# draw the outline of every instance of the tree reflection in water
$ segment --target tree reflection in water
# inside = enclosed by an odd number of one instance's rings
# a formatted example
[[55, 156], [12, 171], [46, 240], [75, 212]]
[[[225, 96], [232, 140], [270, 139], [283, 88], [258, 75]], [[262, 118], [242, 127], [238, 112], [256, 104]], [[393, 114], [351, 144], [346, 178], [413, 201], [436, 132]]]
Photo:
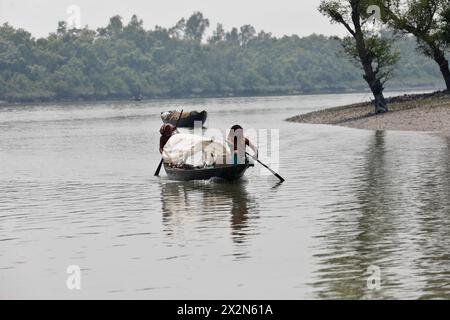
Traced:
[[[319, 253], [315, 255], [320, 265], [313, 283], [319, 298], [342, 298], [353, 299], [394, 298], [398, 295], [411, 298], [450, 298], [450, 289], [448, 273], [450, 236], [448, 232], [450, 225], [449, 183], [450, 179], [449, 144], [448, 139], [445, 148], [436, 148], [436, 137], [430, 136], [389, 135], [392, 141], [387, 142], [387, 132], [376, 130], [361, 158], [350, 164], [355, 174], [349, 186], [345, 188], [349, 194], [335, 194], [336, 201], [323, 207], [323, 229], [319, 236], [320, 240]], [[378, 291], [371, 290], [366, 286], [368, 276], [365, 272], [372, 265], [380, 267], [382, 288]], [[430, 146], [428, 150], [423, 148], [428, 142]]]

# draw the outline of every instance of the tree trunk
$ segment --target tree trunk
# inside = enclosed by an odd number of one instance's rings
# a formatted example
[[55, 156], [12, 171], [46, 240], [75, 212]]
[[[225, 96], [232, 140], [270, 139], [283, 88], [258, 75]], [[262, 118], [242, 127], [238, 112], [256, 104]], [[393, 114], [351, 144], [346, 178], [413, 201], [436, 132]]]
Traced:
[[445, 53], [443, 52], [439, 49], [435, 49], [434, 52], [434, 59], [438, 64], [440, 68], [440, 70], [442, 74], [446, 84], [447, 91], [450, 91], [450, 74], [449, 63], [445, 56]]
[[380, 113], [384, 113], [389, 111], [386, 101], [382, 92], [378, 93], [380, 94], [374, 94], [375, 99], [374, 103], [375, 107], [375, 113], [379, 114]]
[[365, 62], [364, 65], [364, 69], [365, 73], [364, 78], [368, 84], [373, 95], [375, 100], [374, 101], [375, 112], [376, 114], [388, 112], [388, 108], [383, 92], [384, 88], [380, 80], [376, 76], [373, 70], [371, 63]]
[[352, 36], [355, 38], [357, 51], [364, 71], [364, 78], [368, 84], [375, 100], [374, 101], [375, 113], [381, 113], [388, 112], [387, 104], [383, 94], [383, 85], [381, 81], [377, 76], [372, 64], [373, 60], [373, 55], [367, 47], [364, 36], [361, 24], [360, 7], [361, 3], [357, 0], [351, 0], [350, 2], [352, 9], [352, 19], [355, 30]]

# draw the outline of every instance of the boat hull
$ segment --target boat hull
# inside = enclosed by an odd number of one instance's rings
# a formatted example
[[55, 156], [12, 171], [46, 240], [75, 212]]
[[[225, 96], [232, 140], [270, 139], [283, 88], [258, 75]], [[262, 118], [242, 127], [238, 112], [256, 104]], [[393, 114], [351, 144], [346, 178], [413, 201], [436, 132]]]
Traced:
[[227, 165], [211, 168], [197, 168], [191, 169], [173, 168], [164, 163], [164, 167], [167, 174], [169, 180], [187, 181], [190, 180], [207, 180], [213, 178], [221, 178], [227, 180], [237, 180], [241, 178], [249, 167], [253, 166], [253, 164]]
[[189, 116], [179, 119], [178, 125], [177, 126], [177, 121], [178, 119], [166, 119], [162, 118], [163, 123], [168, 123], [178, 127], [190, 127], [190, 128], [194, 127], [195, 121], [201, 121], [202, 125], [204, 124], [207, 118], [207, 114], [206, 110], [201, 112], [192, 112]]

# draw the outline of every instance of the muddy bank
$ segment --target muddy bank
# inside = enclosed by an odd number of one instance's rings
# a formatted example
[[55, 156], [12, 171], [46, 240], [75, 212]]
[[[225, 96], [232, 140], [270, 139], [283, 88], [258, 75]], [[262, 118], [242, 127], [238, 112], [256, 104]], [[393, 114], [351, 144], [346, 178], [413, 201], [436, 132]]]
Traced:
[[417, 131], [435, 131], [450, 135], [450, 94], [447, 92], [436, 92], [427, 94], [405, 95], [387, 99], [388, 105], [390, 112], [383, 114], [375, 115], [373, 105], [369, 102], [362, 103], [326, 109], [296, 116], [286, 119], [288, 121], [313, 124], [325, 124], [336, 125], [354, 128], [377, 130], [394, 130]]

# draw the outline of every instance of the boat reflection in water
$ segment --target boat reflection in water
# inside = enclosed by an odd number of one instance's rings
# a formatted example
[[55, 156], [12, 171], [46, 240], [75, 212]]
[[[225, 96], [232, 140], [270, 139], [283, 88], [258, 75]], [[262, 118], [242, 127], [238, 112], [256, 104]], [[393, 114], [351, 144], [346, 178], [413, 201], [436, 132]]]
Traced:
[[232, 255], [238, 258], [248, 258], [248, 243], [251, 237], [257, 235], [257, 225], [259, 212], [256, 199], [247, 192], [247, 181], [243, 180], [232, 182], [216, 179], [205, 181], [188, 181], [180, 182], [165, 180], [161, 180], [161, 194], [163, 226], [167, 235], [178, 242], [182, 240], [216, 241], [217, 234], [211, 230], [217, 230], [230, 236], [234, 245]]

